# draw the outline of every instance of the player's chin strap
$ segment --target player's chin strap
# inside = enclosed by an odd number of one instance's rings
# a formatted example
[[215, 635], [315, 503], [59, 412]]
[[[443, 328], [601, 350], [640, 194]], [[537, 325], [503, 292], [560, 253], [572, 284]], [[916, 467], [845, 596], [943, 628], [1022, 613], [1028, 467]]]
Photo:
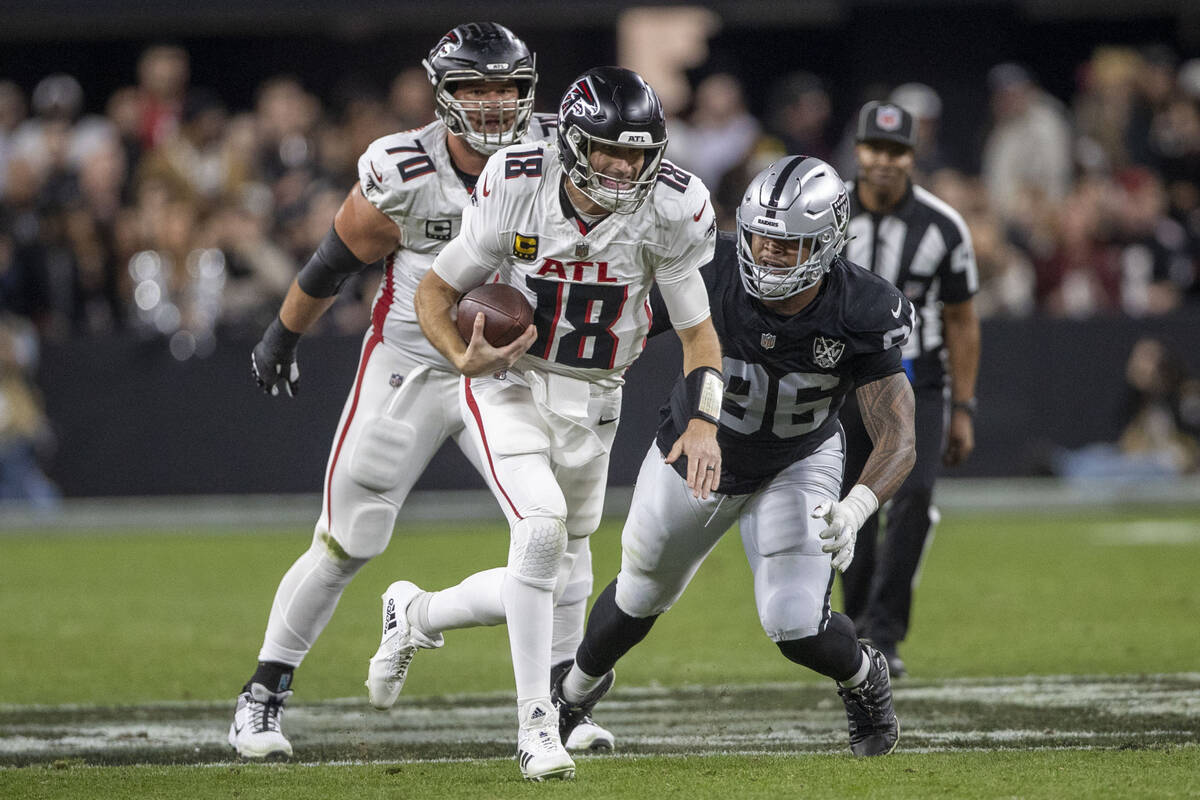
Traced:
[[721, 372], [711, 367], [703, 366], [692, 370], [685, 378], [685, 388], [691, 412], [690, 418], [698, 418], [719, 426], [722, 399], [724, 391], [723, 378]]

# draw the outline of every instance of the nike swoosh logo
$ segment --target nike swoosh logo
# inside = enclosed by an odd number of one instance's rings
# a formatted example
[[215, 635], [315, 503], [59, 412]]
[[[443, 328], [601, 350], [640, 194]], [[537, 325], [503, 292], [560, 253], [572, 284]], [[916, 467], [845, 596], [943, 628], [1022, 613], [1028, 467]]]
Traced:
[[897, 300], [897, 307], [891, 312], [894, 318], [899, 319], [902, 312], [903, 304], [903, 300]]
[[605, 425], [610, 424], [618, 420], [620, 417], [614, 417], [610, 418], [602, 418], [598, 420], [597, 425]]
[[488, 175], [485, 174], [483, 182], [482, 193], [484, 197], [488, 197], [490, 194], [488, 187]]
[[376, 168], [372, 160], [370, 164], [371, 171], [377, 182], [382, 184], [383, 180], [382, 176]]
[[694, 222], [699, 222], [703, 214], [705, 208], [707, 204], [707, 200], [705, 200], [699, 212], [697, 212], [693, 217]]

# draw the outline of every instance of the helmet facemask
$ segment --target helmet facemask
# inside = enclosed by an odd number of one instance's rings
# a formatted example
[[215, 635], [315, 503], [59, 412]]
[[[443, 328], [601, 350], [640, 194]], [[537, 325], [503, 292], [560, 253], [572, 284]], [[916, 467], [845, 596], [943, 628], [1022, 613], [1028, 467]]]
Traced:
[[[765, 300], [780, 300], [792, 297], [818, 284], [845, 246], [849, 219], [849, 199], [840, 177], [828, 164], [811, 157], [791, 156], [769, 166], [752, 180], [737, 211], [739, 273], [745, 290], [754, 297]], [[754, 234], [778, 241], [795, 242], [799, 245], [795, 262], [787, 265], [761, 264], [753, 255], [752, 238]]]
[[[652, 141], [649, 134], [642, 132], [624, 132], [614, 141], [589, 135], [578, 126], [572, 126], [562, 138], [572, 151], [574, 163], [568, 171], [569, 180], [587, 197], [610, 212], [628, 214], [636, 212], [645, 202], [655, 185], [667, 142], [665, 137], [660, 141]], [[596, 171], [591, 164], [590, 158], [595, 145], [605, 145], [617, 148], [636, 148], [645, 151], [644, 161], [638, 175], [630, 178], [617, 178]], [[605, 185], [605, 181], [624, 184], [620, 187]]]
[[[755, 223], [775, 222], [764, 218], [744, 222], [740, 208], [737, 214], [739, 233], [738, 257], [742, 282], [748, 293], [760, 299], [776, 300], [789, 298], [817, 284], [829, 269], [836, 254], [833, 244], [840, 238], [844, 244], [844, 236], [838, 237], [831, 227], [815, 235], [790, 236], [780, 228]], [[790, 265], [780, 266], [759, 264], [753, 254], [751, 238], [753, 234], [784, 241], [798, 241], [797, 261]]]
[[[487, 75], [472, 69], [448, 70], [438, 77], [427, 60], [423, 62], [435, 87], [435, 103], [440, 117], [451, 133], [462, 137], [477, 152], [488, 155], [521, 140], [527, 132], [533, 111], [536, 80], [535, 66], [520, 68], [508, 73]], [[501, 101], [491, 100], [483, 101], [461, 100], [452, 94], [462, 83], [484, 81], [491, 83], [514, 80], [517, 87], [517, 99]], [[487, 127], [488, 120], [497, 123], [490, 132]], [[473, 117], [479, 122], [478, 126], [472, 123]]]

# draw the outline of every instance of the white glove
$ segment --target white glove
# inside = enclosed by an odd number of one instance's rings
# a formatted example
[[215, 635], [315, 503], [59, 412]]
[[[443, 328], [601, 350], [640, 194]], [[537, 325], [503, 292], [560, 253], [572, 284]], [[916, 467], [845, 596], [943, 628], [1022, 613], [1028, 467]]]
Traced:
[[842, 501], [823, 501], [810, 512], [813, 519], [824, 519], [828, 526], [818, 534], [820, 538], [827, 541], [821, 547], [823, 552], [832, 553], [831, 566], [844, 573], [853, 559], [857, 533], [868, 517], [878, 509], [878, 499], [870, 489], [863, 484], [856, 484]]

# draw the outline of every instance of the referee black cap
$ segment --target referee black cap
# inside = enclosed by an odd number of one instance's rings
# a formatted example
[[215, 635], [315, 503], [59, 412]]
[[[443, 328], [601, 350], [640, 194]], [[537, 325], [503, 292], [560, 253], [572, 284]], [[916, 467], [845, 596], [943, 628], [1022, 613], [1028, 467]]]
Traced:
[[877, 141], [885, 141], [896, 142], [912, 149], [915, 144], [915, 130], [913, 116], [895, 103], [872, 101], [864, 105], [859, 115], [856, 133], [856, 142]]

